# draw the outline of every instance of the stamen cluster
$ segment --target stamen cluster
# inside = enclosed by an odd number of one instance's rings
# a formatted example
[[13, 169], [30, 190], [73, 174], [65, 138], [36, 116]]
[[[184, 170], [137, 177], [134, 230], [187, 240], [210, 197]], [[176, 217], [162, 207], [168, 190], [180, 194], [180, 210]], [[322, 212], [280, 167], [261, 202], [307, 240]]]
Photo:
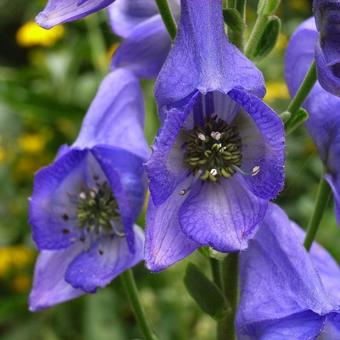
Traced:
[[195, 176], [199, 176], [201, 180], [216, 182], [222, 177], [229, 178], [234, 175], [238, 167], [240, 167], [242, 162], [242, 142], [236, 127], [229, 125], [221, 119], [214, 115], [206, 118], [204, 124], [201, 126], [198, 125], [193, 129], [188, 132], [188, 138], [185, 144], [185, 150], [184, 161], [187, 166]]
[[95, 188], [82, 190], [79, 195], [77, 206], [77, 215], [79, 224], [81, 228], [87, 228], [96, 232], [107, 231], [112, 231], [113, 227], [113, 222], [118, 220], [120, 215], [119, 216], [118, 204], [114, 197], [111, 189], [107, 182], [100, 183], [102, 184], [97, 183]]

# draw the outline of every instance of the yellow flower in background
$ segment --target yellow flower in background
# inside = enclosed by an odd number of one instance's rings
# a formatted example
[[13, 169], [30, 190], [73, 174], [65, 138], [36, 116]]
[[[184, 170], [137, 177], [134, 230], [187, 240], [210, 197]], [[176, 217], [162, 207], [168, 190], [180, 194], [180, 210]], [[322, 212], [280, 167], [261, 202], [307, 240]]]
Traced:
[[5, 276], [12, 271], [23, 269], [32, 263], [34, 259], [34, 251], [28, 247], [21, 245], [16, 246], [0, 247], [0, 278]]
[[23, 47], [42, 46], [48, 47], [52, 46], [59, 40], [64, 36], [65, 32], [64, 27], [59, 25], [49, 30], [44, 29], [39, 26], [33, 21], [29, 21], [19, 28], [16, 35], [17, 44]]
[[20, 150], [24, 152], [33, 153], [38, 153], [42, 151], [45, 147], [47, 141], [46, 140], [46, 135], [42, 134], [25, 133], [19, 138], [18, 143]]
[[270, 102], [279, 99], [287, 100], [290, 98], [288, 90], [286, 84], [283, 82], [269, 82], [266, 84], [267, 90], [267, 92], [265, 97], [265, 101], [269, 101]]

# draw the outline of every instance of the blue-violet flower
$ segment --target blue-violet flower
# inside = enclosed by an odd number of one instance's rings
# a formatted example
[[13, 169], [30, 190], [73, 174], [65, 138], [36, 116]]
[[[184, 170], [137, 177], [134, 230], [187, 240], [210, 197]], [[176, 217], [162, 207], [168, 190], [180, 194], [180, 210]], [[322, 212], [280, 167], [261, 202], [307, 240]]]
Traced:
[[163, 269], [186, 256], [201, 246], [210, 246], [220, 252], [231, 252], [246, 248], [248, 239], [252, 237], [265, 214], [269, 200], [277, 196], [284, 184], [284, 133], [281, 120], [261, 99], [265, 92], [262, 74], [238, 49], [228, 42], [224, 32], [221, 0], [182, 0], [180, 22], [174, 45], [159, 75], [155, 91], [162, 122], [162, 127], [155, 142], [152, 156], [147, 165], [151, 195], [147, 215], [146, 248], [146, 264], [153, 271]]
[[143, 133], [144, 110], [142, 93], [137, 78], [128, 70], [116, 70], [105, 78], [84, 120], [79, 136], [73, 145], [62, 147], [53, 163], [39, 171], [35, 177], [33, 194], [30, 200], [29, 220], [33, 231], [33, 239], [41, 252], [36, 264], [33, 287], [30, 297], [30, 310], [36, 311], [73, 298], [86, 292], [91, 293], [104, 286], [122, 272], [138, 263], [143, 258], [144, 236], [140, 228], [134, 224], [143, 204], [145, 187], [143, 163], [148, 156], [148, 149]]
[[[319, 82], [317, 82], [303, 105], [309, 113], [309, 118], [305, 124], [316, 145], [321, 158], [325, 165], [327, 170], [326, 179], [332, 188], [336, 204], [335, 209], [338, 223], [340, 226], [340, 174], [339, 170], [340, 166], [340, 98], [326, 91], [321, 87]], [[308, 66], [313, 58], [313, 53], [314, 45], [318, 37], [314, 19], [311, 18], [300, 25], [295, 32], [290, 41], [287, 50], [285, 64], [285, 74], [288, 87], [292, 96], [295, 94], [307, 71]]]
[[285, 213], [277, 206], [271, 203], [265, 218], [259, 231], [253, 240], [249, 241], [249, 248], [240, 254], [240, 271], [241, 291], [240, 304], [238, 309], [236, 323], [238, 335], [238, 339], [257, 340], [271, 340], [292, 339], [296, 340], [317, 339], [339, 339], [340, 331], [340, 295], [339, 291], [340, 271], [338, 266], [326, 250], [319, 245], [314, 243], [309, 254], [303, 247], [304, 232], [294, 223], [290, 221]]

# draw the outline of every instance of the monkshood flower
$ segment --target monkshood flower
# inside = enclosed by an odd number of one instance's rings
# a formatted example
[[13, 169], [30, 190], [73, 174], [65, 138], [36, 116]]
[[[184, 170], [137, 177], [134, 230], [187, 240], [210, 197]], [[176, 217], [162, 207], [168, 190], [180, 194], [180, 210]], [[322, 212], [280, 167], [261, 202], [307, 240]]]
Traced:
[[282, 123], [275, 113], [260, 100], [265, 92], [262, 74], [238, 49], [228, 42], [224, 32], [221, 1], [211, 0], [181, 0], [181, 17], [175, 43], [160, 73], [156, 86], [156, 95], [163, 125], [155, 142], [152, 156], [147, 165], [151, 195], [147, 215], [146, 250], [146, 263], [151, 270], [158, 271], [180, 260], [201, 246], [210, 246], [221, 252], [238, 251], [247, 247], [247, 240], [253, 236], [259, 222], [263, 219], [269, 200], [275, 197], [282, 188], [284, 181], [284, 133]]
[[[108, 9], [113, 32], [123, 38], [113, 57], [111, 65], [112, 69], [119, 67], [126, 67], [133, 71], [138, 77], [145, 78], [156, 78], [168, 54], [171, 47], [171, 42], [169, 34], [166, 29], [154, 0], [120, 0], [112, 4]], [[169, 0], [173, 14], [177, 19], [179, 16], [180, 4], [180, 0]]]
[[36, 264], [33, 287], [30, 297], [30, 311], [36, 311], [73, 298], [85, 292], [92, 293], [111, 282], [117, 275], [141, 261], [143, 257], [144, 237], [141, 229], [133, 224], [141, 209], [144, 198], [143, 163], [148, 156], [148, 148], [143, 135], [144, 110], [142, 93], [137, 79], [128, 70], [116, 70], [105, 78], [84, 120], [79, 136], [73, 145], [62, 147], [53, 163], [39, 171], [35, 177], [33, 194], [30, 200], [29, 220], [32, 227], [34, 241], [41, 252]]
[[44, 10], [37, 15], [36, 20], [37, 24], [47, 29], [61, 23], [77, 20], [102, 9], [108, 6], [116, 0], [49, 0]]
[[285, 213], [277, 206], [271, 204], [261, 227], [254, 239], [249, 242], [249, 248], [240, 255], [241, 298], [236, 321], [238, 339], [257, 340], [273, 340], [292, 339], [296, 340], [319, 339], [339, 339], [340, 323], [340, 294], [339, 290], [340, 274], [339, 267], [325, 249], [314, 242], [309, 255], [303, 246], [304, 232], [297, 225], [290, 221]]
[[318, 73], [318, 79], [321, 85], [328, 91], [340, 97], [340, 18], [340, 0], [314, 0], [313, 6], [317, 29], [319, 32], [319, 38], [316, 44], [315, 52], [315, 56]]
[[[340, 180], [339, 165], [340, 143], [340, 98], [324, 90], [317, 82], [307, 99], [303, 105], [309, 113], [309, 117], [306, 126], [316, 145], [321, 158], [327, 169], [326, 179], [332, 188], [336, 204], [335, 210], [338, 222], [340, 225]], [[313, 53], [314, 45], [318, 37], [314, 19], [311, 18], [299, 26], [291, 39], [287, 49], [286, 57], [285, 74], [288, 87], [292, 96], [295, 94], [304, 77], [310, 63], [313, 58]]]

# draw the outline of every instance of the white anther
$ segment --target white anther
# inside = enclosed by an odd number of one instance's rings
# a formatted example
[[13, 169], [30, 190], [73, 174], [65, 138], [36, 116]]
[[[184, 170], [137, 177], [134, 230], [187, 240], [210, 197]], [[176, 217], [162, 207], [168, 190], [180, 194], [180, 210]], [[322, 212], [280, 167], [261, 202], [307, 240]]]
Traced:
[[96, 197], [96, 193], [95, 192], [91, 190], [90, 193], [91, 198], [95, 199], [94, 198]]
[[203, 133], [199, 132], [198, 131], [197, 136], [201, 141], [206, 141], [206, 137]]
[[79, 197], [80, 199], [85, 200], [86, 199], [86, 195], [85, 192], [81, 192], [79, 195]]
[[252, 176], [256, 176], [260, 171], [260, 166], [256, 165], [258, 166], [255, 166], [252, 170]]
[[181, 189], [179, 193], [182, 197], [183, 196], [188, 192], [188, 189], [183, 189], [182, 190]]
[[217, 169], [212, 169], [211, 168], [210, 173], [212, 176], [216, 176], [218, 173]]
[[212, 131], [211, 133], [211, 137], [217, 141], [219, 141], [221, 139], [222, 135], [220, 132]]

